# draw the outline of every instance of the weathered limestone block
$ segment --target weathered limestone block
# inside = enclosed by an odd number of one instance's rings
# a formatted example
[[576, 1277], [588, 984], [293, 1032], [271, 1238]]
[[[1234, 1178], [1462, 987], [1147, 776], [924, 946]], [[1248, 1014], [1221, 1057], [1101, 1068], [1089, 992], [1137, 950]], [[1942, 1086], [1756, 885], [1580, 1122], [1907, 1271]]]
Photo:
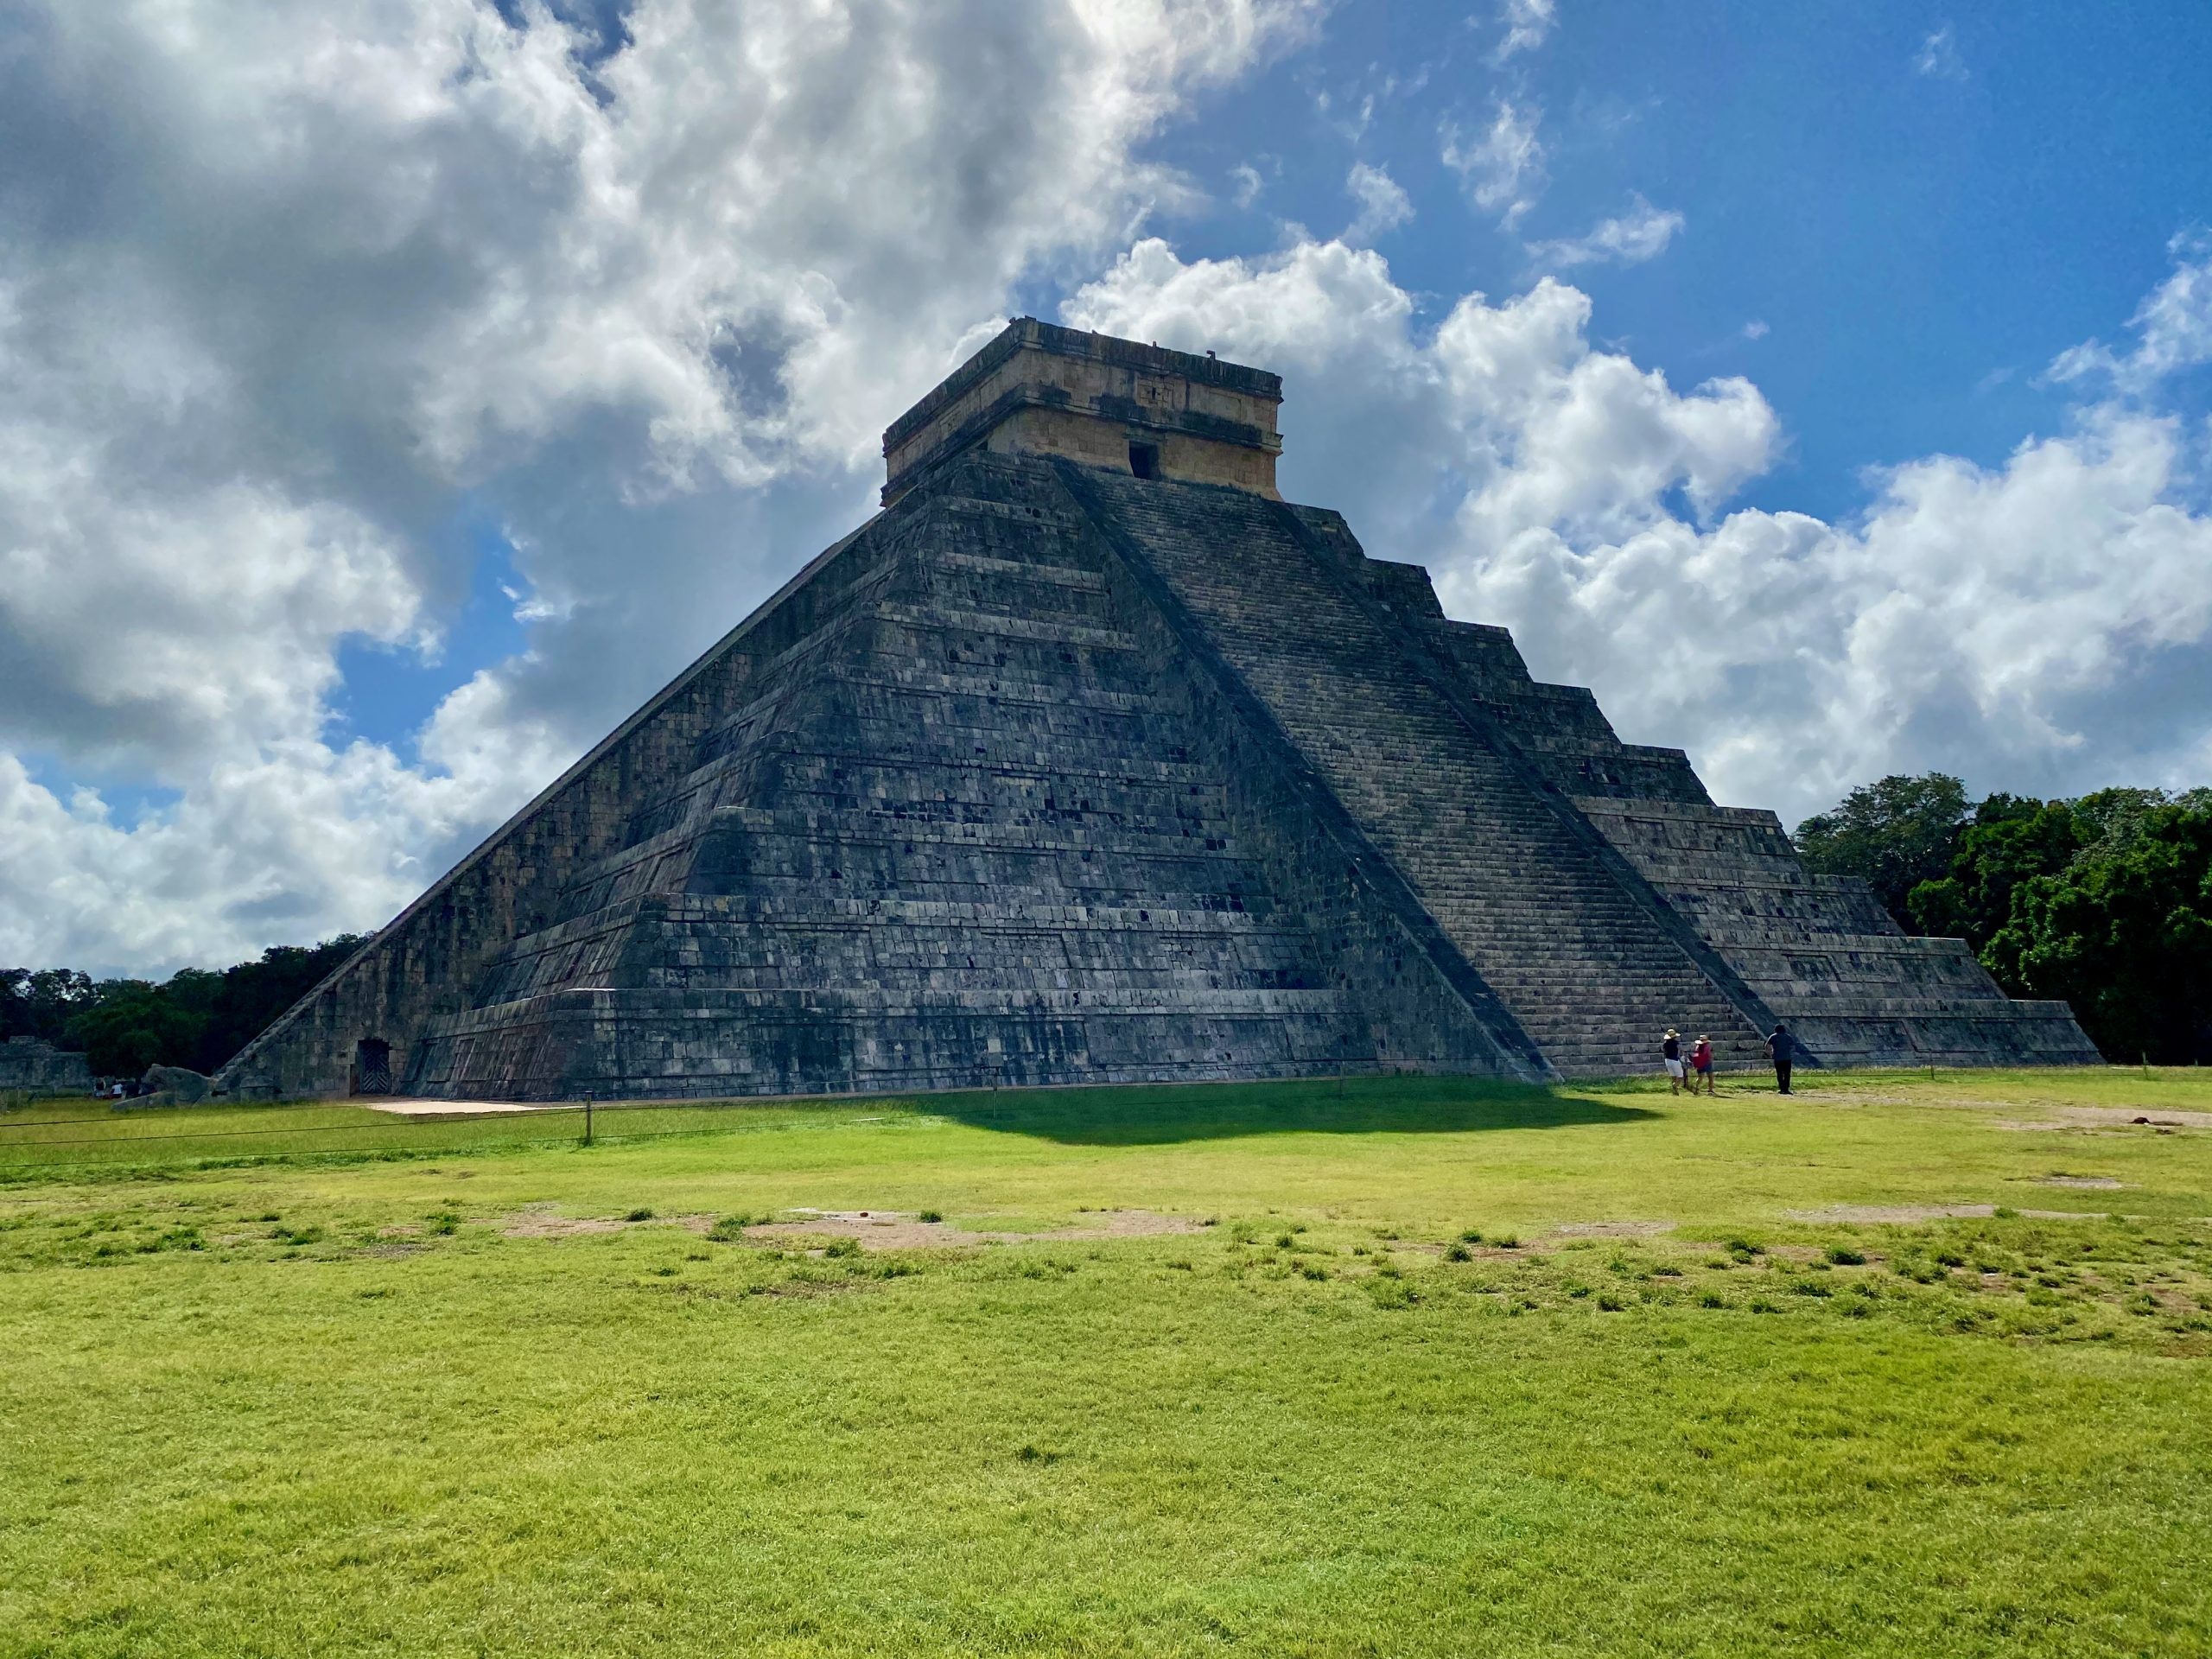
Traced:
[[1040, 1083], [1255, 1077], [1410, 1067], [1523, 1077], [1619, 1073], [1649, 1065], [1662, 1025], [1709, 1030], [1732, 1065], [1760, 1058], [1759, 1030], [1787, 1015], [1818, 1060], [2086, 1058], [2063, 1009], [2007, 1001], [1956, 946], [1901, 938], [1862, 889], [1805, 875], [1771, 815], [1715, 807], [1681, 751], [1622, 744], [1589, 691], [1535, 682], [1505, 630], [1446, 620], [1421, 569], [1368, 559], [1340, 516], [1274, 498], [1276, 378], [1262, 371], [1020, 321], [890, 429], [885, 511], [818, 558], [224, 1068], [219, 1090], [264, 1095], [388, 1090], [477, 1098], [836, 1092]]
[[207, 1099], [212, 1090], [212, 1079], [188, 1068], [156, 1065], [149, 1067], [142, 1080], [152, 1096], [139, 1096], [141, 1104], [191, 1104]]
[[86, 1057], [83, 1052], [59, 1050], [44, 1039], [29, 1036], [15, 1036], [0, 1044], [0, 1094], [55, 1095], [90, 1094], [94, 1084]]

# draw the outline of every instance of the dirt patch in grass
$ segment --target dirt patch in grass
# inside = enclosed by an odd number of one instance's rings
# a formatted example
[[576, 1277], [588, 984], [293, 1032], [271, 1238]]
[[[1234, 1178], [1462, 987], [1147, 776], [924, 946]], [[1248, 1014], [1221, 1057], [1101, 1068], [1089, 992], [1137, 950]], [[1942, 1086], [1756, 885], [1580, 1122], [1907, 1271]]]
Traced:
[[2155, 1127], [2212, 1128], [2212, 1112], [2178, 1110], [2146, 1108], [2070, 1106], [2059, 1109], [2059, 1118], [2067, 1122], [2107, 1126], [2148, 1125]]
[[1674, 1230], [1675, 1224], [1670, 1221], [1618, 1220], [1569, 1224], [1553, 1228], [1548, 1236], [1556, 1237], [1638, 1238], [1660, 1236]]
[[759, 1224], [746, 1229], [746, 1238], [802, 1244], [815, 1239], [840, 1237], [855, 1239], [868, 1250], [949, 1248], [999, 1243], [1083, 1241], [1189, 1234], [1203, 1230], [1198, 1221], [1138, 1209], [1097, 1212], [1092, 1221], [1071, 1227], [1027, 1232], [966, 1229], [947, 1222], [923, 1222], [911, 1213], [880, 1211], [817, 1213], [804, 1220]]
[[1999, 1121], [1993, 1127], [2015, 1131], [2108, 1134], [2141, 1126], [2161, 1129], [2212, 1128], [2212, 1113], [2149, 1108], [2069, 1106], [2051, 1106], [2051, 1116], [2037, 1119], [2009, 1118]]
[[509, 1219], [501, 1230], [509, 1238], [557, 1238], [619, 1232], [633, 1224], [614, 1218], [564, 1217], [552, 1214], [525, 1211]]
[[407, 1118], [460, 1117], [504, 1116], [577, 1110], [575, 1104], [563, 1103], [546, 1103], [480, 1101], [461, 1101], [405, 1098], [381, 1098], [362, 1102], [368, 1109], [386, 1115]]
[[2054, 1173], [2037, 1179], [2038, 1184], [2075, 1190], [2095, 1191], [2115, 1191], [2126, 1189], [2128, 1185], [2111, 1177]]
[[531, 1205], [506, 1218], [501, 1227], [505, 1236], [511, 1238], [556, 1238], [622, 1232], [636, 1226], [674, 1226], [704, 1234], [715, 1220], [711, 1215], [577, 1217], [557, 1214], [550, 1205]]
[[[1945, 1218], [1990, 1218], [1997, 1207], [1987, 1204], [1961, 1204], [1957, 1205], [1833, 1205], [1820, 1210], [1789, 1210], [1782, 1213], [1794, 1221], [1878, 1224], [1910, 1224]], [[2014, 1213], [2032, 1218], [2060, 1220], [2098, 1220], [2103, 1217], [2098, 1213], [2020, 1208]]]

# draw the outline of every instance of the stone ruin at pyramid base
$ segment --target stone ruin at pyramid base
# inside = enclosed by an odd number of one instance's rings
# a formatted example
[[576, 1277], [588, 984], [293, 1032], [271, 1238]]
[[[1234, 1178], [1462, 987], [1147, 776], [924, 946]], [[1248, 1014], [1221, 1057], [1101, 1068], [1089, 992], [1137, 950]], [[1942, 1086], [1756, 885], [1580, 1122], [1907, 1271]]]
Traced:
[[1369, 558], [1337, 513], [1281, 502], [1274, 487], [1280, 380], [1268, 372], [1020, 319], [890, 429], [885, 510], [819, 557], [245, 1049], [217, 1079], [226, 1094], [269, 1096], [385, 1092], [472, 1100], [728, 1096], [1432, 1071], [1534, 1080], [1650, 1071], [1663, 1027], [1712, 1036], [1726, 1071], [1764, 1065], [1763, 1032], [1786, 1020], [1813, 1065], [2093, 1063], [2099, 1057], [2063, 1004], [2010, 1001], [1958, 941], [1904, 937], [1858, 881], [1808, 874], [1771, 812], [1715, 805], [1681, 751], [1621, 743], [1587, 690], [1535, 682], [1505, 630], [1446, 620], [1421, 568]]
[[16, 1094], [39, 1096], [91, 1094], [95, 1084], [86, 1053], [59, 1049], [42, 1039], [20, 1034], [0, 1042], [0, 1096]]

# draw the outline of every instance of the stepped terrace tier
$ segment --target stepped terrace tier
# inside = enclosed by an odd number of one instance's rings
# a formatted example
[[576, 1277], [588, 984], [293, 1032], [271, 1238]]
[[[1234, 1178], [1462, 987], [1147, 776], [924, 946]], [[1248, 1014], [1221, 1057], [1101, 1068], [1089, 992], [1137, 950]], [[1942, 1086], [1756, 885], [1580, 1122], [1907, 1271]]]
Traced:
[[2097, 1057], [2063, 1005], [2010, 1001], [1958, 942], [1904, 938], [1858, 883], [1808, 875], [1771, 813], [1716, 806], [1681, 751], [1622, 744], [1587, 691], [1535, 682], [1504, 630], [1447, 620], [1420, 568], [1368, 558], [1341, 517], [1274, 495], [1276, 377], [1237, 365], [1020, 320], [890, 429], [886, 509], [820, 556], [252, 1043], [217, 1080], [232, 1095], [339, 1094], [375, 1088], [461, 1099], [715, 1096], [1290, 1076], [1411, 1069], [1532, 1078], [1622, 1074], [1654, 1065], [1662, 1028], [1711, 1034], [1726, 1068], [1761, 1064], [1765, 1031], [1786, 1019], [1815, 1065], [2080, 1063]]

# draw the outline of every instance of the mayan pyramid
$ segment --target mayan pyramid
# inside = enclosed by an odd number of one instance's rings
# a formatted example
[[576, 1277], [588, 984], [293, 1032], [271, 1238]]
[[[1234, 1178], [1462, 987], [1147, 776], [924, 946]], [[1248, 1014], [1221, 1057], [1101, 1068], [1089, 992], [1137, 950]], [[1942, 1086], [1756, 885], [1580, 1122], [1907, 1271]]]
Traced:
[[2074, 1063], [2098, 1058], [2063, 1004], [2009, 1001], [1959, 942], [1904, 937], [1858, 881], [1807, 874], [1771, 812], [1715, 805], [1681, 751], [1621, 743], [1588, 690], [1533, 681], [1506, 630], [1446, 620], [1421, 567], [1370, 559], [1338, 513], [1282, 502], [1274, 486], [1280, 378], [1257, 369], [1020, 319], [888, 429], [883, 511], [825, 552], [425, 893], [224, 1069], [219, 1088], [255, 1096], [385, 1092], [475, 1100], [760, 1095], [1119, 1081], [1249, 1078], [1414, 1069], [1541, 1079], [1649, 1070], [1662, 1027], [1713, 1033], [1726, 1066], [1758, 1063], [1761, 1032], [1786, 1019], [1818, 1065]]

